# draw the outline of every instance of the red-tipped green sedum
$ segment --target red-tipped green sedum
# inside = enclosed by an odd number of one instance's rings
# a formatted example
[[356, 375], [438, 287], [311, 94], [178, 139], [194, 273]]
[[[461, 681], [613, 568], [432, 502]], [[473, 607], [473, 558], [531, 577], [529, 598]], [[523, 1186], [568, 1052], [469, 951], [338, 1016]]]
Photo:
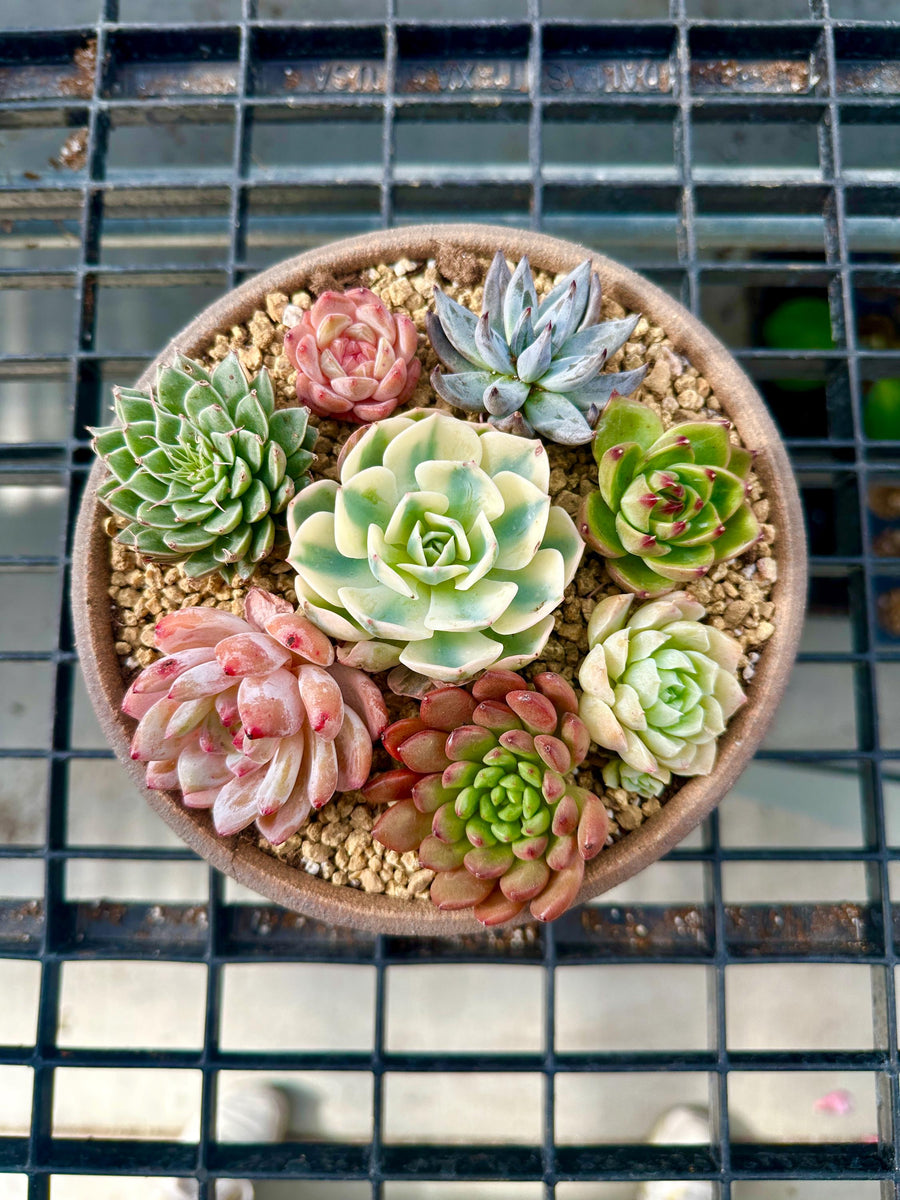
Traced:
[[729, 442], [727, 421], [684, 422], [664, 430], [661, 419], [646, 405], [616, 397], [611, 400], [597, 426], [593, 452], [598, 465], [599, 489], [584, 499], [578, 524], [585, 541], [606, 558], [609, 574], [617, 584], [643, 598], [658, 596], [705, 574], [714, 563], [738, 556], [757, 540], [761, 529], [748, 503], [746, 489], [753, 455]]
[[447, 686], [428, 694], [421, 703], [419, 716], [395, 722], [384, 732], [383, 743], [401, 767], [374, 778], [363, 791], [372, 801], [396, 800], [377, 821], [372, 835], [390, 850], [417, 851], [422, 866], [437, 872], [429, 893], [439, 910], [471, 909], [482, 925], [496, 925], [516, 917], [528, 904], [532, 916], [541, 921], [555, 920], [572, 905], [581, 886], [586, 862], [606, 845], [609, 823], [604, 804], [595, 794], [574, 784], [572, 773], [586, 757], [590, 737], [578, 714], [577, 694], [564, 679], [550, 672], [536, 676], [533, 688], [512, 671], [489, 671], [467, 689]]
[[165, 615], [156, 625], [155, 644], [165, 655], [138, 674], [123, 699], [122, 710], [139, 721], [131, 743], [131, 758], [147, 763], [146, 784], [156, 790], [180, 790], [185, 806], [210, 809], [217, 833], [233, 835], [254, 822], [271, 843], [281, 844], [296, 831], [314, 809], [322, 808], [336, 793], [360, 788], [370, 774], [373, 743], [389, 721], [380, 689], [363, 673], [336, 663], [331, 641], [283, 599], [255, 587], [246, 596], [244, 618], [216, 609], [194, 606]]

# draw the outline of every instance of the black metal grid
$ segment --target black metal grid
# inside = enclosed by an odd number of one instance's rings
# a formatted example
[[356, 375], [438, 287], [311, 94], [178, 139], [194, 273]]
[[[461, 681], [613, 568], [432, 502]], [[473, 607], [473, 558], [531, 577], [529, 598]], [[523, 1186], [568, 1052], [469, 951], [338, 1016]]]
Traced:
[[[900, 560], [873, 557], [867, 485], [896, 471], [896, 446], [866, 440], [861, 413], [866, 382], [900, 372], [900, 353], [860, 344], [858, 318], [869, 298], [897, 291], [900, 246], [890, 222], [900, 208], [898, 161], [857, 165], [858, 126], [900, 124], [900, 22], [855, 21], [852, 0], [794, 1], [777, 21], [706, 19], [702, 4], [681, 0], [643, 21], [616, 3], [600, 16], [567, 18], [565, 0], [521, 0], [519, 19], [420, 20], [410, 0], [363, 6], [364, 20], [328, 20], [328, 4], [235, 0], [227, 19], [196, 24], [191, 2], [172, 24], [129, 23], [135, 0], [98, 0], [97, 24], [0, 31], [0, 131], [83, 130], [83, 164], [2, 177], [0, 227], [25, 249], [0, 271], [0, 288], [50, 298], [63, 288], [71, 302], [71, 342], [53, 336], [3, 348], [0, 383], [55, 388], [68, 398], [67, 425], [41, 440], [0, 444], [0, 483], [62, 489], [65, 515], [56, 551], [31, 547], [26, 529], [0, 562], [3, 572], [54, 569], [59, 581], [54, 650], [3, 650], [0, 667], [41, 663], [53, 678], [50, 744], [4, 747], [0, 757], [46, 763], [50, 794], [44, 845], [0, 845], [0, 862], [32, 858], [45, 866], [45, 891], [40, 901], [0, 901], [0, 958], [30, 958], [41, 963], [37, 1034], [33, 1047], [0, 1046], [0, 1065], [33, 1068], [34, 1098], [30, 1135], [0, 1137], [0, 1171], [26, 1174], [28, 1197], [47, 1197], [51, 1174], [195, 1175], [205, 1198], [217, 1176], [370, 1182], [376, 1200], [397, 1180], [535, 1180], [549, 1197], [566, 1194], [565, 1181], [695, 1178], [714, 1180], [722, 1200], [737, 1194], [741, 1181], [778, 1178], [881, 1181], [880, 1195], [900, 1198], [895, 928], [889, 873], [900, 852], [887, 833], [883, 784], [899, 751], [895, 729], [879, 729], [879, 666], [900, 662], [897, 646], [878, 634], [876, 600], [886, 580], [900, 583]], [[764, 750], [761, 759], [813, 764], [823, 759], [859, 776], [864, 840], [859, 847], [824, 849], [724, 845], [716, 815], [697, 844], [669, 856], [702, 872], [704, 895], [697, 903], [601, 906], [573, 914], [529, 940], [434, 942], [345, 934], [267, 908], [225, 903], [222, 878], [210, 871], [208, 902], [202, 906], [92, 903], [67, 899], [66, 865], [85, 858], [190, 862], [188, 850], [71, 844], [66, 836], [70, 764], [109, 757], [72, 739], [76, 660], [66, 603], [73, 519], [89, 460], [84, 426], [98, 420], [108, 379], [133, 376], [156, 349], [137, 332], [125, 350], [105, 338], [103, 323], [132, 290], [175, 285], [192, 298], [226, 289], [284, 253], [368, 227], [469, 215], [571, 234], [643, 269], [716, 326], [718, 286], [748, 291], [750, 312], [774, 288], [828, 296], [837, 350], [772, 352], [752, 327], [733, 349], [767, 394], [784, 375], [817, 379], [821, 388], [775, 408], [794, 457], [812, 535], [812, 603], [847, 610], [854, 648], [801, 654], [802, 665], [845, 665], [852, 679], [858, 738], [853, 749], [827, 745]], [[481, 961], [543, 966], [545, 1049], [534, 1053], [398, 1053], [385, 1050], [385, 973], [397, 964]], [[370, 1052], [256, 1053], [220, 1048], [221, 975], [228, 965], [250, 962], [359, 963], [376, 968], [374, 1043]], [[557, 966], [638, 963], [702, 965], [710, 978], [710, 1048], [693, 1051], [563, 1053], [554, 1047]], [[70, 1049], [57, 1044], [63, 963], [102, 959], [197, 961], [209, 972], [202, 1051]], [[850, 963], [870, 968], [874, 1049], [768, 1052], [728, 1048], [725, 971], [746, 961]], [[220, 1145], [212, 1138], [219, 1070], [369, 1072], [374, 1080], [372, 1137], [366, 1144], [295, 1142], [268, 1148]], [[530, 1145], [413, 1146], [389, 1143], [382, 1134], [385, 1077], [420, 1071], [538, 1074], [545, 1080], [542, 1139]], [[710, 1077], [713, 1135], [710, 1147], [556, 1144], [553, 1107], [557, 1076], [567, 1073], [704, 1072]], [[54, 1071], [60, 1067], [193, 1068], [203, 1072], [200, 1144], [54, 1136]], [[760, 1144], [730, 1139], [728, 1086], [741, 1072], [871, 1072], [878, 1094], [878, 1143]], [[723, 876], [737, 863], [859, 864], [867, 894], [852, 904], [725, 904]], [[769, 122], [808, 131], [815, 165], [720, 164], [705, 157], [712, 126]], [[606, 128], [617, 123], [671, 131], [671, 161], [567, 162], [559, 126]], [[364, 150], [330, 171], [314, 160], [266, 162], [262, 129], [272, 122], [283, 135], [303, 122], [329, 124]], [[479, 125], [487, 150], [459, 163], [409, 161], [404, 130], [443, 120]], [[184, 151], [165, 167], [146, 148], [128, 152], [135, 131], [173, 129], [185, 130]], [[74, 52], [95, 38], [98, 69], [87, 81], [72, 68]], [[221, 148], [220, 164], [198, 166], [190, 138], [196, 132]], [[19, 27], [22, 4], [8, 0], [0, 8]], [[500, 163], [490, 155], [501, 144], [514, 149]]]

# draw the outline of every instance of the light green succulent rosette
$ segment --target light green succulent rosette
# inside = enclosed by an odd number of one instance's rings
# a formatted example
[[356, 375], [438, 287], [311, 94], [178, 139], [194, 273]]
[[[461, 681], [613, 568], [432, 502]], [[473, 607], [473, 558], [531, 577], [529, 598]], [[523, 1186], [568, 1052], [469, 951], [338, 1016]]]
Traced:
[[595, 608], [588, 625], [589, 652], [578, 671], [583, 691], [578, 710], [595, 743], [619, 756], [625, 767], [668, 783], [668, 771], [681, 776], [709, 775], [716, 757], [716, 741], [735, 712], [747, 700], [735, 675], [742, 652], [739, 642], [723, 632], [701, 622], [706, 610], [685, 592], [676, 592], [666, 597], [639, 605], [628, 619], [634, 596], [621, 594], [604, 599]]
[[518, 667], [538, 657], [554, 625], [553, 614], [582, 557], [583, 543], [568, 513], [549, 502], [549, 460], [542, 443], [456, 419], [441, 412], [420, 409], [379, 421], [352, 438], [341, 457], [339, 482], [323, 479], [302, 490], [290, 504], [288, 518], [298, 601], [307, 617], [344, 646], [338, 652], [343, 661], [373, 672], [401, 665], [435, 681], [459, 682], [491, 666]]
[[118, 424], [94, 430], [93, 448], [111, 472], [96, 494], [109, 509], [129, 522], [115, 539], [148, 559], [181, 563], [187, 576], [198, 577], [218, 570], [227, 581], [248, 580], [261, 560], [287, 541], [285, 510], [298, 489], [308, 483], [316, 430], [308, 426], [308, 409], [297, 407], [276, 411], [272, 384], [265, 368], [249, 382], [236, 355], [231, 353], [210, 374], [198, 363], [179, 354], [171, 365], [160, 369], [153, 391], [115, 387], [114, 404]]
[[651, 774], [637, 770], [617, 757], [608, 761], [602, 769], [602, 775], [605, 785], [612, 789], [621, 789], [638, 795], [646, 799], [658, 798], [671, 781], [671, 774], [666, 768], [660, 767], [657, 774]]

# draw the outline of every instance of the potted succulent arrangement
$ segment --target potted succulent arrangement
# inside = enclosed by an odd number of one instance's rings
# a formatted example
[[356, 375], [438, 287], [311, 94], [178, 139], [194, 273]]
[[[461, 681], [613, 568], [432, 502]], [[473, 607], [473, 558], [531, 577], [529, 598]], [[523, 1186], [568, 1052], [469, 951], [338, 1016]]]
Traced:
[[797, 494], [781, 443], [758, 396], [723, 347], [673, 301], [627, 269], [559, 240], [485, 226], [400, 229], [334, 244], [275, 267], [207, 310], [165, 350], [136, 386], [114, 389], [115, 421], [93, 432], [97, 458], [82, 505], [75, 547], [73, 606], [79, 650], [95, 709], [113, 746], [150, 802], [192, 847], [253, 889], [305, 914], [369, 929], [436, 934], [556, 917], [641, 869], [682, 838], [723, 796], [758, 744], [783, 690], [798, 641], [805, 591], [805, 548]]

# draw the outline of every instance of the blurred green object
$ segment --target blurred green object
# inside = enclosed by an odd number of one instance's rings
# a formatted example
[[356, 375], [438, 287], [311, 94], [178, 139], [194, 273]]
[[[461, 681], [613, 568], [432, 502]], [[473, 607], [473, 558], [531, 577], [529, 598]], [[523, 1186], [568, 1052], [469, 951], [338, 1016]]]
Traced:
[[[827, 300], [808, 296], [802, 296], [782, 302], [765, 317], [762, 329], [764, 342], [769, 348], [789, 350], [829, 350], [836, 349], [831, 327], [830, 309]], [[822, 386], [818, 381], [799, 379], [778, 379], [776, 384], [785, 391], [812, 391]]]
[[874, 440], [900, 440], [900, 378], [884, 378], [873, 383], [865, 400], [864, 415], [864, 424], [866, 436]]

